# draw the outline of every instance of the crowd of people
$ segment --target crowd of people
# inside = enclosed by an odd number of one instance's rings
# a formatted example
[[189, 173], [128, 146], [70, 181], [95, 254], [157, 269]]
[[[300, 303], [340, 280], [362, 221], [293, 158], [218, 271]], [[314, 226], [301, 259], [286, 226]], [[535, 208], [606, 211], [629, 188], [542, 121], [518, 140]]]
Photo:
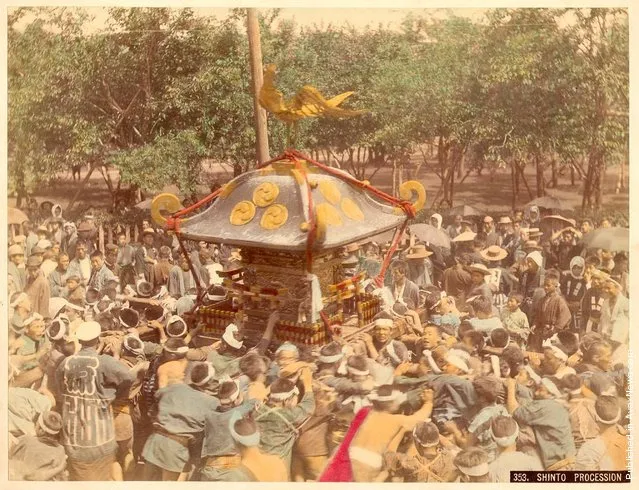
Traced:
[[623, 252], [588, 248], [585, 239], [596, 226], [590, 219], [542, 232], [539, 211], [473, 219], [454, 215], [448, 225], [438, 213], [429, 218], [434, 229], [450, 238], [451, 247], [435, 246], [410, 234], [395, 252], [382, 288], [372, 282], [391, 244], [371, 242], [350, 245], [343, 251], [343, 276], [367, 272], [366, 291], [381, 298], [381, 309], [368, 328], [347, 339], [335, 334], [328, 344], [312, 347], [272, 341], [280, 313], [271, 310], [261, 341], [250, 346], [242, 333], [246, 318], [239, 312], [219, 339], [208, 337], [192, 312], [203, 302], [211, 304], [230, 296], [218, 272], [237, 269], [242, 263], [241, 251], [222, 244], [179, 242], [174, 235], [145, 223], [140, 243], [131, 243], [123, 232], [100, 251], [93, 217], [87, 214], [77, 223], [63, 219], [60, 207], [50, 204], [44, 213], [32, 213], [22, 225], [23, 235], [13, 235], [8, 250], [9, 322], [9, 476], [16, 480], [311, 481], [508, 482], [512, 470], [619, 470], [627, 468], [628, 432], [628, 256]]

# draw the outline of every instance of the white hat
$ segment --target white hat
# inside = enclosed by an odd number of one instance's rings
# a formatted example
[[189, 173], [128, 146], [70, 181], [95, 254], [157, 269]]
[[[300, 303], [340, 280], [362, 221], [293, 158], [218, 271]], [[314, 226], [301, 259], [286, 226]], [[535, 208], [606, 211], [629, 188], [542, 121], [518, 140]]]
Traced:
[[61, 310], [67, 306], [68, 302], [65, 298], [59, 297], [52, 297], [49, 301], [49, 317], [53, 319], [59, 314]]
[[490, 275], [491, 273], [485, 265], [480, 263], [474, 263], [468, 268], [473, 272], [478, 272], [484, 275]]
[[530, 259], [537, 264], [538, 267], [541, 267], [543, 262], [543, 258], [541, 252], [536, 250], [537, 251], [530, 252], [525, 258]]
[[101, 333], [101, 327], [99, 323], [95, 321], [88, 321], [80, 324], [76, 332], [76, 336], [79, 341], [83, 341], [87, 342], [96, 339]]
[[238, 327], [234, 323], [230, 323], [226, 328], [222, 338], [227, 344], [236, 349], [240, 349], [243, 345], [243, 341], [240, 341], [236, 339], [234, 334], [239, 331]]
[[52, 247], [52, 242], [46, 239], [42, 239], [37, 242], [36, 246], [44, 250], [45, 250]]

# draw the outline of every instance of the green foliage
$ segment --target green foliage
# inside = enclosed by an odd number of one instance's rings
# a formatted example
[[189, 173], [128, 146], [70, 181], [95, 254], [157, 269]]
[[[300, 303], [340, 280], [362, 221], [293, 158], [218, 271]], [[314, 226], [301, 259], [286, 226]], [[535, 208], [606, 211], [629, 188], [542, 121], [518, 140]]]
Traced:
[[201, 170], [201, 160], [205, 153], [205, 149], [199, 140], [196, 133], [186, 130], [179, 132], [157, 137], [152, 143], [130, 150], [123, 150], [110, 157], [108, 163], [116, 166], [119, 170], [123, 181], [154, 192], [158, 192], [169, 183], [175, 184], [187, 195], [195, 194]]
[[[369, 111], [366, 115], [346, 120], [308, 119], [298, 124], [297, 147], [303, 150], [339, 156], [344, 168], [365, 179], [383, 165], [406, 165], [419, 146], [437, 140], [442, 144], [440, 164], [447, 165], [448, 150], [500, 165], [552, 160], [567, 163], [596, 153], [610, 165], [628, 154], [628, 21], [626, 11], [607, 9], [490, 9], [481, 23], [458, 17], [407, 16], [400, 31], [379, 27], [359, 31], [349, 27], [299, 27], [291, 22], [278, 22], [278, 9], [260, 12], [263, 62], [278, 65], [277, 87], [289, 98], [304, 84], [315, 85], [327, 98], [345, 91], [356, 91], [344, 106]], [[82, 33], [88, 17], [80, 9], [20, 9], [9, 12], [9, 174], [11, 187], [23, 193], [73, 165], [87, 161], [117, 166], [123, 182], [151, 192], [175, 182], [186, 195], [194, 191], [202, 158], [210, 158], [248, 169], [255, 163], [253, 112], [244, 9], [233, 9], [226, 20], [197, 16], [192, 9], [111, 8], [108, 29], [89, 35]], [[285, 148], [286, 127], [269, 117], [270, 150], [273, 157]], [[36, 19], [17, 29], [29, 14]]]

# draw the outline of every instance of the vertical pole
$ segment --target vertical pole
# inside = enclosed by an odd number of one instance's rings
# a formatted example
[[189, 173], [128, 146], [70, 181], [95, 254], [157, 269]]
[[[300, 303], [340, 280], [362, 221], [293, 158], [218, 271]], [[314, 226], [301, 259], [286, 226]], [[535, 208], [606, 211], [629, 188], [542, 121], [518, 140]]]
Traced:
[[261, 45], [259, 24], [257, 16], [257, 10], [252, 8], [247, 8], [247, 27], [249, 47], [251, 76], [253, 89], [254, 111], [256, 135], [256, 146], [258, 163], [262, 163], [270, 160], [268, 141], [266, 112], [260, 105], [258, 99], [260, 90], [263, 83], [263, 75]]

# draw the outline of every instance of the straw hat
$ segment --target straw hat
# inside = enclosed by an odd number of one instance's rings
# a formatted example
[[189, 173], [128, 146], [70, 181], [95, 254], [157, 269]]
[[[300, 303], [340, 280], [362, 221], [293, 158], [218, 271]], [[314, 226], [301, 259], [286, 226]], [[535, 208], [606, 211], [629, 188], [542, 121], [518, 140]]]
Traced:
[[11, 257], [17, 255], [24, 255], [24, 251], [22, 247], [18, 244], [14, 244], [9, 247], [8, 252], [9, 257]]
[[480, 254], [485, 260], [493, 262], [494, 261], [500, 261], [508, 256], [508, 252], [500, 247], [495, 245], [493, 245], [484, 250], [481, 251]]
[[507, 216], [503, 216], [501, 217], [500, 218], [498, 224], [511, 224], [512, 222], [511, 218]]
[[355, 266], [359, 263], [359, 259], [355, 255], [351, 255], [342, 261], [342, 265], [347, 266]]
[[538, 242], [534, 240], [529, 240], [525, 242], [524, 241], [523, 249], [524, 251], [529, 250], [542, 250], [542, 247], [538, 245]]
[[472, 264], [469, 268], [471, 272], [478, 272], [484, 275], [490, 275], [491, 273], [488, 269], [484, 264], [476, 263]]
[[471, 231], [466, 231], [456, 236], [452, 241], [455, 242], [466, 242], [473, 241], [477, 234]]
[[429, 257], [431, 255], [433, 255], [433, 252], [428, 250], [424, 244], [417, 244], [409, 249], [408, 253], [409, 252], [406, 256], [407, 259], [417, 259]]
[[352, 243], [345, 246], [344, 251], [349, 254], [351, 254], [359, 250], [360, 250], [360, 245], [356, 242], [354, 243]]

